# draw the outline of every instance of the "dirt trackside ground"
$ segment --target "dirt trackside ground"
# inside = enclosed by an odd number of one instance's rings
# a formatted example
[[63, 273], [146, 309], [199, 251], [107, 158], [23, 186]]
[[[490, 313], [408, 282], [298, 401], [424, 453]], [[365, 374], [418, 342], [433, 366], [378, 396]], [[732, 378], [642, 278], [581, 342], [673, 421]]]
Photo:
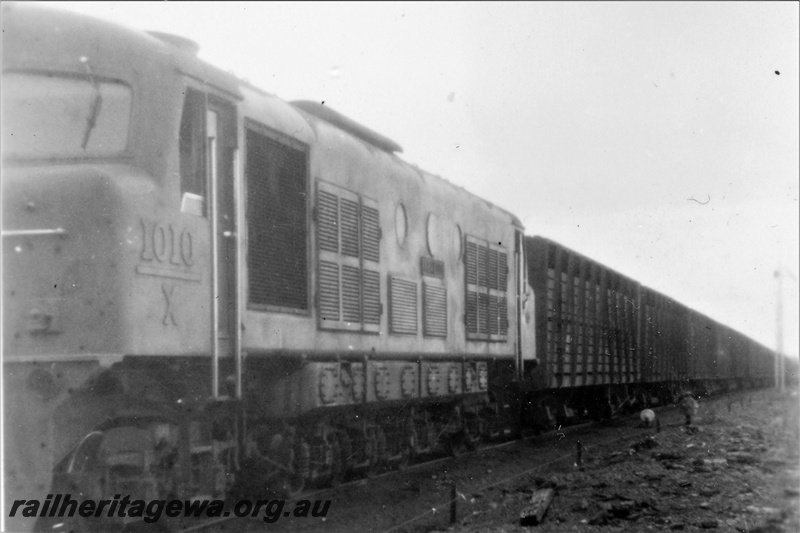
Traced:
[[[244, 531], [350, 533], [355, 532], [428, 533], [436, 530], [457, 533], [517, 533], [689, 531], [734, 532], [800, 532], [798, 513], [800, 482], [799, 426], [800, 409], [797, 396], [783, 395], [767, 390], [701, 401], [696, 422], [687, 430], [680, 410], [668, 407], [658, 412], [662, 432], [642, 427], [636, 416], [607, 425], [587, 425], [555, 432], [458, 457], [308, 495], [308, 499], [331, 499], [330, 513], [324, 518], [285, 518], [267, 525], [260, 519], [235, 519], [211, 528], [224, 533]], [[540, 526], [521, 527], [519, 515], [537, 489], [554, 488], [554, 498]], [[457, 510], [456, 525], [450, 525], [450, 496], [455, 483]], [[583, 446], [583, 468], [574, 465], [578, 440]], [[727, 409], [732, 397], [736, 402]]]
[[[800, 532], [800, 453], [800, 412], [797, 393], [781, 396], [771, 390], [742, 395], [729, 407], [728, 400], [702, 401], [694, 426], [684, 427], [679, 412], [663, 413], [660, 432], [643, 432], [637, 437], [594, 446], [584, 452], [583, 467], [579, 468], [564, 460], [556, 470], [538, 471], [485, 491], [467, 496], [460, 508], [459, 525], [449, 528], [441, 526], [435, 529], [461, 533], [622, 531], [629, 532], [651, 531]], [[520, 527], [520, 512], [530, 500], [534, 490], [549, 487], [555, 488], [555, 496], [542, 523], [532, 527]]]

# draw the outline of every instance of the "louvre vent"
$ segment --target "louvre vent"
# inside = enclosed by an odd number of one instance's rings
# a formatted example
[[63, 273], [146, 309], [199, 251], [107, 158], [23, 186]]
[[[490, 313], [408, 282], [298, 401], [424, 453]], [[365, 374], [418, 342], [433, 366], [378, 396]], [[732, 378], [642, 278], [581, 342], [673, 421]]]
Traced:
[[477, 276], [478, 278], [477, 284], [481, 287], [488, 287], [487, 259], [488, 253], [488, 248], [484, 246], [478, 246], [478, 252], [477, 256], [478, 264], [477, 268], [478, 272]]
[[319, 265], [319, 312], [322, 320], [331, 321], [340, 321], [339, 273], [339, 264], [321, 261]]
[[447, 293], [445, 287], [433, 283], [424, 281], [423, 284], [423, 317], [424, 325], [423, 332], [425, 336], [438, 337], [447, 337]]
[[375, 267], [379, 260], [380, 233], [379, 214], [376, 202], [329, 183], [317, 181], [317, 230], [319, 269], [318, 303], [319, 309], [319, 327], [326, 329], [340, 329], [379, 332], [382, 313], [380, 275]]
[[389, 277], [390, 291], [390, 332], [393, 334], [417, 334], [417, 285], [415, 282], [395, 277]]
[[490, 317], [488, 320], [488, 333], [491, 335], [497, 335], [499, 330], [499, 322], [496, 318], [498, 314], [498, 300], [497, 296], [493, 295], [488, 295], [488, 317]]
[[379, 214], [378, 210], [364, 205], [362, 208], [362, 235], [363, 257], [366, 260], [378, 263], [380, 259], [379, 247], [381, 234], [380, 236]]
[[506, 291], [508, 278], [507, 254], [505, 249], [471, 237], [467, 237], [465, 261], [466, 261], [466, 325], [468, 338], [475, 340], [494, 340], [505, 341], [508, 334], [507, 301]]
[[490, 248], [487, 252], [487, 260], [488, 258], [487, 267], [487, 287], [494, 290], [498, 289], [498, 251]]
[[342, 306], [343, 320], [350, 323], [357, 322], [361, 322], [360, 295], [360, 272], [358, 268], [345, 265], [342, 268]]
[[421, 272], [423, 276], [431, 277], [440, 279], [444, 279], [444, 261], [438, 260], [428, 257], [421, 257]]
[[468, 333], [477, 333], [478, 329], [478, 297], [476, 292], [468, 291], [466, 297], [466, 325]]
[[341, 212], [341, 253], [346, 256], [355, 257], [359, 257], [358, 220], [358, 213], [359, 207], [358, 203], [343, 198], [340, 200]]
[[246, 135], [246, 169], [248, 242], [247, 257], [248, 279], [248, 304], [254, 308], [265, 307], [281, 309], [308, 310], [306, 203], [307, 190], [306, 155], [304, 151], [283, 144], [264, 134], [248, 128]]
[[338, 197], [325, 191], [319, 191], [318, 196], [318, 247], [322, 250], [338, 253], [339, 249], [338, 244]]
[[489, 298], [488, 294], [484, 293], [478, 293], [478, 333], [484, 335], [488, 334], [488, 326], [489, 322], [488, 318]]
[[467, 242], [466, 251], [466, 272], [467, 284], [476, 285], [478, 284], [478, 280], [477, 267], [478, 263], [477, 252], [477, 245], [473, 242]]
[[499, 330], [498, 334], [501, 336], [508, 336], [508, 301], [506, 297], [501, 297], [498, 301], [498, 310]]
[[498, 252], [499, 261], [498, 262], [498, 284], [497, 289], [501, 291], [506, 291], [508, 282], [507, 283], [508, 274], [507, 253]]
[[372, 325], [379, 325], [382, 312], [382, 308], [380, 300], [380, 275], [377, 271], [363, 270], [363, 320], [365, 324]]

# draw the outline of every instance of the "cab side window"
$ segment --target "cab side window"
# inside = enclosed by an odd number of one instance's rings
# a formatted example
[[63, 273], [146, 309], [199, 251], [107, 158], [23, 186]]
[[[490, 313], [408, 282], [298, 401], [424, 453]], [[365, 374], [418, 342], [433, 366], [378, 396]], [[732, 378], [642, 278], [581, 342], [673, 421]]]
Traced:
[[187, 89], [184, 103], [179, 135], [179, 151], [182, 201], [181, 210], [200, 216], [205, 216], [206, 180], [206, 156], [204, 131], [205, 127], [205, 100], [202, 93], [191, 89]]

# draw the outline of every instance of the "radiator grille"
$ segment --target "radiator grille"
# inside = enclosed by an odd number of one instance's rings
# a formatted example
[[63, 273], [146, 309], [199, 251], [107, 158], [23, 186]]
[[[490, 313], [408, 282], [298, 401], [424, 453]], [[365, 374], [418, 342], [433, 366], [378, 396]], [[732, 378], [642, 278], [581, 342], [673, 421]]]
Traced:
[[282, 144], [249, 128], [246, 135], [247, 230], [248, 234], [247, 264], [249, 285], [248, 290], [249, 304], [264, 305], [303, 310], [308, 309], [307, 270], [306, 196], [307, 185], [305, 152]]

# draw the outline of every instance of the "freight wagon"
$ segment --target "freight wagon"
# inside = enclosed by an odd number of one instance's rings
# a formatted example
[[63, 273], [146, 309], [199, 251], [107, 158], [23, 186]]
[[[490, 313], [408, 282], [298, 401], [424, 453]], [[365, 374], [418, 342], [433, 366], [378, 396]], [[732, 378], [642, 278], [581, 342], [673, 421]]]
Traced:
[[668, 403], [682, 391], [693, 391], [697, 394], [769, 385], [773, 378], [774, 353], [752, 340], [664, 295], [549, 239], [537, 237], [525, 237], [528, 282], [533, 292], [534, 311], [525, 313], [525, 322], [534, 326], [524, 329], [524, 350], [535, 355], [524, 359], [524, 372], [534, 390], [528, 393], [528, 420], [548, 426], [585, 413], [597, 417], [615, 412], [621, 408]]

